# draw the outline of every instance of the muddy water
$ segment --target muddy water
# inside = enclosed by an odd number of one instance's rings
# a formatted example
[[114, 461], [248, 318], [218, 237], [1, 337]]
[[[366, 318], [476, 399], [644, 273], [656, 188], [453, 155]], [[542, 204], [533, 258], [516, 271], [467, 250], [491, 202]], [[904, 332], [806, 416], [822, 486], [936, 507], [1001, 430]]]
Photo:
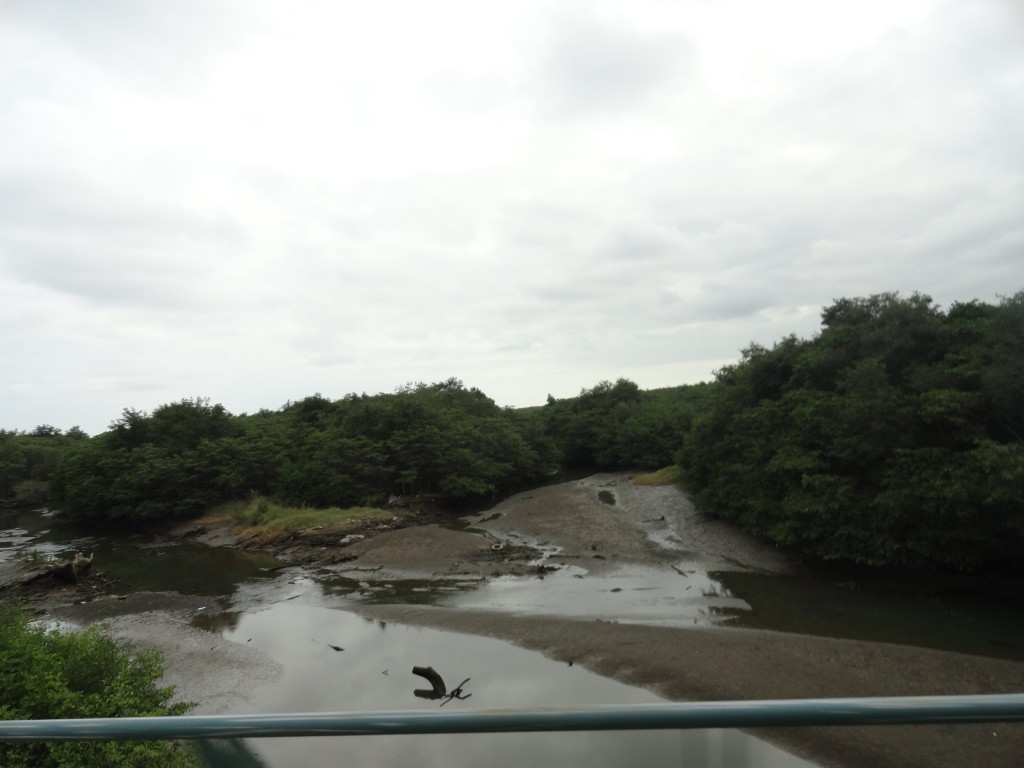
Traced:
[[[959, 582], [947, 580], [943, 585], [854, 581], [832, 574], [781, 572], [755, 556], [750, 562], [688, 551], [679, 534], [689, 524], [681, 515], [676, 527], [645, 532], [662, 551], [677, 553], [675, 562], [650, 565], [623, 564], [597, 578], [588, 572], [588, 560], [580, 558], [577, 565], [558, 565], [555, 570], [532, 577], [508, 576], [491, 580], [471, 589], [465, 584], [454, 584], [447, 593], [434, 595], [433, 602], [456, 608], [501, 610], [515, 614], [597, 618], [608, 621], [676, 627], [701, 626], [745, 627], [819, 636], [892, 643], [1024, 661], [1024, 612], [1019, 611], [1019, 595], [998, 595], [984, 592], [967, 578]], [[502, 518], [498, 511], [483, 516], [462, 518], [461, 527], [487, 534], [488, 525]], [[559, 558], [560, 548], [524, 538], [520, 541], [543, 552], [536, 564], [543, 567]], [[378, 589], [371, 599], [386, 599], [387, 590]], [[734, 558], [751, 557], [739, 547]], [[617, 490], [636, 493], [636, 488], [628, 485]], [[392, 587], [397, 596], [402, 587]]]
[[[740, 569], [723, 569], [722, 564], [681, 553], [676, 562], [658, 566], [624, 566], [600, 578], [590, 575], [585, 563], [530, 577], [504, 577], [491, 580], [404, 580], [370, 581], [340, 576], [328, 569], [314, 573], [326, 595], [359, 601], [445, 605], [467, 609], [483, 608], [533, 615], [554, 615], [669, 626], [733, 626], [914, 645], [1001, 658], [1024, 660], [1024, 616], [1015, 600], [986, 595], [902, 589]], [[280, 580], [279, 562], [267, 555], [228, 549], [215, 549], [147, 536], [95, 536], [56, 517], [32, 512], [0, 512], [0, 569], [33, 551], [44, 556], [61, 556], [78, 551], [95, 553], [98, 566], [118, 580], [115, 589], [120, 593], [153, 590], [195, 595], [232, 596], [240, 583]]]
[[[232, 707], [232, 712], [435, 711], [443, 704], [445, 711], [477, 708], [583, 706], [661, 702], [654, 694], [598, 676], [578, 666], [566, 665], [497, 640], [368, 620], [344, 610], [348, 598], [333, 596], [314, 581], [295, 577], [286, 583], [242, 585], [230, 611], [198, 618], [192, 624], [265, 655], [283, 671], [273, 684], [258, 688]], [[568, 765], [621, 766], [637, 760], [648, 766], [689, 766], [805, 768], [811, 765], [764, 742], [733, 730], [590, 733], [490, 734], [249, 740], [233, 747], [269, 766], [386, 765], [446, 766], [563, 766]], [[430, 700], [415, 693], [431, 686], [411, 671], [413, 666], [432, 667], [442, 676], [449, 690], [461, 686], [465, 700]]]
[[[94, 553], [106, 572], [116, 577], [118, 593], [155, 590], [205, 596], [189, 616], [143, 614], [115, 619], [109, 629], [122, 637], [163, 649], [170, 676], [183, 698], [198, 702], [196, 714], [398, 710], [433, 711], [443, 703], [446, 709], [618, 705], [660, 702], [655, 695], [493, 639], [366, 620], [345, 609], [355, 602], [396, 600], [434, 602], [480, 589], [480, 583], [370, 583], [292, 569], [281, 572], [272, 558], [231, 550], [217, 550], [140, 535], [92, 537], [56, 519], [24, 516], [1, 518], [0, 557], [7, 561], [29, 550], [56, 557], [78, 550]], [[810, 764], [769, 744], [735, 730], [459, 735], [238, 740], [201, 744], [210, 766], [310, 767], [336, 765], [498, 766], [619, 766], [638, 759], [651, 766], [811, 768]], [[431, 686], [411, 672], [413, 666], [433, 666], [452, 689], [460, 684], [466, 699], [438, 701], [415, 695]]]
[[327, 591], [350, 599], [378, 603], [429, 604], [471, 610], [504, 611], [516, 615], [555, 616], [683, 628], [697, 626], [745, 627], [819, 636], [894, 643], [1013, 660], [1024, 660], [1024, 613], [1019, 610], [1019, 599], [966, 592], [906, 589], [747, 570], [726, 571], [695, 556], [660, 566], [625, 564], [599, 577], [580, 566], [567, 566], [535, 576], [505, 576], [488, 580], [453, 580], [446, 582], [414, 580], [367, 581], [323, 574], [319, 577]]
[[252, 578], [272, 578], [279, 563], [276, 558], [262, 553], [228, 549], [215, 549], [179, 540], [169, 540], [145, 534], [96, 534], [83, 526], [72, 524], [58, 516], [33, 512], [10, 512], [0, 515], [0, 566], [9, 566], [26, 557], [62, 558], [81, 552], [94, 555], [94, 561], [103, 572], [117, 580], [116, 590], [121, 593], [145, 591], [172, 591], [192, 595], [229, 595], [241, 581]]
[[[410, 602], [538, 615], [583, 616], [605, 620], [677, 626], [734, 625], [920, 645], [1008, 658], [1024, 658], [1024, 617], [1001, 600], [859, 587], [808, 578], [721, 569], [721, 565], [683, 554], [667, 566], [625, 566], [596, 578], [582, 566], [569, 566], [537, 576], [449, 582], [348, 578], [329, 571], [278, 571], [275, 559], [234, 550], [213, 549], [141, 535], [93, 537], [54, 518], [23, 514], [0, 517], [0, 564], [32, 550], [48, 555], [92, 550], [104, 571], [118, 578], [117, 593], [160, 590], [205, 596], [201, 609], [174, 625], [135, 623], [135, 639], [166, 644], [169, 662], [189, 667], [202, 712], [274, 712], [414, 709], [431, 710], [439, 703], [418, 698], [413, 691], [426, 683], [411, 674], [412, 665], [434, 666], [451, 686], [468, 677], [468, 701], [451, 701], [445, 708], [622, 704], [658, 701], [658, 697], [496, 640], [367, 621], [344, 609], [357, 602]], [[806, 766], [802, 761], [736, 731], [589, 734], [253, 740], [222, 745], [221, 765], [309, 766], [341, 764], [522, 765], [525, 760], [543, 765], [569, 764], [618, 765], [639, 758], [645, 765]], [[204, 648], [224, 655], [215, 663], [251, 684], [235, 690], [230, 680], [202, 668]], [[207, 690], [215, 679], [225, 690]], [[191, 655], [172, 654], [185, 646]]]
[[722, 623], [733, 612], [742, 613], [750, 610], [750, 605], [724, 587], [721, 582], [692, 562], [680, 561], [676, 566], [659, 568], [632, 564], [622, 566], [609, 575], [594, 577], [580, 567], [571, 566], [536, 577], [501, 577], [480, 585], [471, 591], [464, 590], [436, 596], [436, 603], [458, 608], [499, 610], [525, 615], [548, 615], [675, 627], [706, 626]]
[[909, 589], [795, 576], [746, 572], [714, 572], [709, 575], [720, 583], [723, 592], [742, 600], [748, 606], [742, 609], [722, 608], [720, 615], [724, 625], [919, 646], [991, 657], [1024, 661], [1024, 611], [1020, 611], [1020, 598], [950, 590]]

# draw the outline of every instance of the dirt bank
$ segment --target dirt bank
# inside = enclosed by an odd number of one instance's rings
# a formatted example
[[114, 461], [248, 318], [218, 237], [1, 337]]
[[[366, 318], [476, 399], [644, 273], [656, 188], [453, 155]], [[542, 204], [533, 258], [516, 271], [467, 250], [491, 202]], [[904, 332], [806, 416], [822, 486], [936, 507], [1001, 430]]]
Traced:
[[486, 514], [478, 526], [499, 538], [520, 539], [534, 545], [555, 545], [561, 550], [551, 561], [583, 564], [591, 570], [617, 562], [669, 562], [686, 555], [701, 559], [711, 570], [719, 567], [750, 569], [780, 573], [792, 571], [796, 561], [785, 553], [761, 543], [729, 524], [703, 516], [676, 486], [644, 486], [633, 484], [631, 475], [624, 473], [606, 473], [569, 483], [540, 488], [511, 497]]
[[708, 568], [749, 569], [779, 573], [794, 571], [794, 558], [763, 544], [723, 522], [703, 517], [676, 486], [636, 486], [626, 473], [598, 474], [579, 481], [538, 488], [513, 496], [466, 524], [468, 529], [460, 531], [432, 524], [381, 532], [344, 548], [346, 560], [335, 568], [342, 572], [376, 570], [383, 576], [429, 578], [455, 575], [484, 577], [531, 572], [542, 557], [545, 568], [576, 565], [597, 576], [625, 563], [670, 563], [686, 555], [699, 560]]

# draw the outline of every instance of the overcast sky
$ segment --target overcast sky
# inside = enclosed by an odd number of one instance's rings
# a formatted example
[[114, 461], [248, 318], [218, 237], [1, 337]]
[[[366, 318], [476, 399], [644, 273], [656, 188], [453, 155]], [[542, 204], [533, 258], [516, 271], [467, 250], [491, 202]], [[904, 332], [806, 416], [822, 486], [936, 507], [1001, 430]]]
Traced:
[[769, 346], [790, 332], [810, 338], [833, 299], [890, 291], [927, 293], [941, 305], [975, 298], [990, 302], [1024, 288], [1024, 8], [1017, 0], [807, 2], [718, 0], [273, 2], [257, 0], [0, 0], [0, 427], [29, 430], [42, 423], [101, 432], [128, 407], [145, 410], [186, 397], [206, 396], [239, 414], [319, 393], [332, 398], [457, 377], [504, 405], [531, 406], [624, 375], [646, 389], [706, 380], [752, 340]]

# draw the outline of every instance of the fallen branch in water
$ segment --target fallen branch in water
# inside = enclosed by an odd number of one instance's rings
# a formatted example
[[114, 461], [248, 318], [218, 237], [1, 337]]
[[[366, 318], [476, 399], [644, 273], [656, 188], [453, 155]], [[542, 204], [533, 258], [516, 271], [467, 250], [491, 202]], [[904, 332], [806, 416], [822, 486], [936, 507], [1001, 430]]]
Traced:
[[432, 686], [431, 690], [421, 689], [415, 690], [414, 694], [422, 698], [441, 698], [446, 695], [447, 689], [442, 677], [431, 667], [426, 667], [414, 666], [412, 670], [413, 674], [425, 678]]
[[466, 678], [449, 693], [441, 676], [431, 667], [413, 666], [412, 673], [422, 677], [431, 683], [432, 689], [415, 689], [414, 693], [417, 697], [429, 699], [446, 699], [440, 706], [444, 706], [454, 698], [461, 700], [468, 699], [473, 694], [463, 694], [463, 687], [472, 678]]

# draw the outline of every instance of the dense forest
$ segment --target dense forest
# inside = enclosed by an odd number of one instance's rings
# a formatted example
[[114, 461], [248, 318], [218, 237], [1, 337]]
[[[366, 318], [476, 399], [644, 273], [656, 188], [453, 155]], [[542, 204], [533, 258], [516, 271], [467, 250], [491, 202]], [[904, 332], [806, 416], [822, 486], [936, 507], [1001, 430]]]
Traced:
[[901, 298], [892, 293], [838, 301], [822, 312], [822, 330], [813, 340], [785, 339], [768, 349], [754, 345], [744, 351], [741, 361], [718, 372], [712, 400], [692, 427], [680, 458], [688, 487], [704, 510], [733, 520], [779, 544], [796, 547], [814, 558], [869, 564], [972, 569], [997, 563], [1020, 564], [1024, 550], [1024, 291], [993, 306], [976, 302], [954, 304], [944, 313], [923, 295]]
[[708, 383], [645, 391], [629, 380], [605, 381], [572, 397], [525, 409], [501, 408], [483, 393], [456, 380], [407, 386], [390, 393], [330, 399], [317, 394], [272, 411], [235, 415], [205, 399], [185, 399], [145, 413], [126, 409], [105, 433], [90, 438], [77, 427], [65, 432], [45, 424], [28, 433], [0, 431], [0, 503], [58, 506], [70, 514], [106, 524], [192, 515], [225, 501], [261, 494], [286, 504], [313, 507], [379, 505], [396, 495], [432, 494], [455, 505], [543, 482], [562, 467], [602, 469], [654, 469], [678, 463], [687, 489], [705, 512], [736, 521], [761, 536], [818, 560], [965, 570], [1019, 564], [1024, 540], [1024, 291], [997, 303], [954, 303], [945, 313], [926, 296], [886, 294], [836, 301], [822, 312], [822, 329], [813, 339], [784, 338], [770, 349], [754, 344]]
[[670, 465], [707, 384], [644, 392], [631, 381], [603, 382], [572, 399], [550, 400], [546, 406], [518, 410], [500, 407], [480, 391], [454, 379], [438, 383], [408, 385], [388, 394], [350, 395], [334, 401], [317, 394], [270, 412], [236, 416], [202, 398], [162, 405], [149, 414], [127, 409], [106, 433], [88, 439], [76, 429], [65, 434], [47, 425], [28, 434], [0, 433], [0, 498], [27, 504], [54, 503], [74, 516], [113, 522], [193, 515], [221, 502], [260, 493], [287, 505], [317, 507], [384, 504], [391, 496], [433, 494], [451, 503], [491, 497], [544, 480], [563, 466], [606, 468]]

